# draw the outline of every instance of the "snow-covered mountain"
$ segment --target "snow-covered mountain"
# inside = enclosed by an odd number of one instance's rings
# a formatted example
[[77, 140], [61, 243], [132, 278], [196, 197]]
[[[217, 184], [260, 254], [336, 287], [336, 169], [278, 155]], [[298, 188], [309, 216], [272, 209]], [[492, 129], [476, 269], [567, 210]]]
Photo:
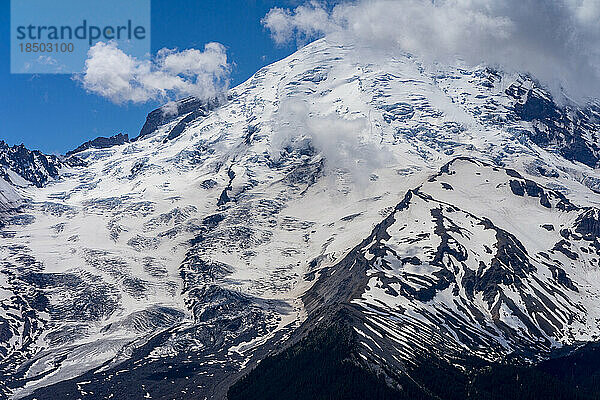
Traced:
[[391, 398], [443, 398], [422, 368], [437, 364], [446, 376], [469, 376], [470, 371], [510, 362], [532, 365], [599, 339], [599, 190], [598, 107], [558, 106], [532, 78], [487, 68], [426, 67], [410, 56], [395, 57], [322, 39], [262, 70], [220, 99], [208, 102], [185, 98], [174, 114], [170, 106], [151, 112], [139, 136], [132, 140], [123, 135], [87, 142], [63, 159], [19, 148], [0, 147], [0, 164], [4, 170], [0, 201], [6, 215], [2, 229], [0, 286], [0, 367], [2, 395], [15, 398], [223, 398], [242, 398], [263, 381], [275, 381], [313, 343], [324, 349], [345, 345], [342, 360], [386, 387]]

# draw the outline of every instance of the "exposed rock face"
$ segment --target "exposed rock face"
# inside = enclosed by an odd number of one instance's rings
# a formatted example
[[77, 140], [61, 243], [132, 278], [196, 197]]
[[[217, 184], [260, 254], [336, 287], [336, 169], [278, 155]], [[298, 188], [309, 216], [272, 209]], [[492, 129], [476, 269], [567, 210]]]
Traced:
[[173, 128], [165, 140], [169, 140], [178, 136], [183, 130], [186, 124], [203, 115], [209, 110], [213, 108], [218, 104], [218, 100], [213, 100], [208, 102], [192, 97], [175, 102], [176, 109], [170, 105], [159, 108], [149, 113], [139, 135], [133, 140], [139, 140], [153, 133], [157, 128], [175, 120], [182, 116], [185, 116], [176, 127]]
[[7, 171], [8, 169], [12, 171], [22, 178], [30, 182], [37, 187], [41, 187], [51, 179], [58, 177], [60, 168], [62, 164], [59, 158], [53, 155], [46, 155], [37, 150], [31, 151], [26, 148], [23, 144], [12, 146], [7, 145], [4, 141], [0, 141], [0, 166], [3, 167], [3, 179], [14, 184], [13, 179]]
[[124, 144], [130, 142], [127, 134], [120, 133], [110, 137], [98, 137], [94, 139], [84, 143], [75, 149], [68, 152], [65, 154], [68, 156], [90, 149], [102, 149]]
[[509, 96], [517, 100], [515, 107], [516, 115], [524, 121], [531, 122], [533, 129], [530, 134], [531, 140], [535, 143], [545, 148], [553, 147], [557, 148], [561, 155], [569, 160], [580, 162], [591, 167], [596, 167], [600, 160], [600, 149], [598, 145], [598, 132], [600, 132], [600, 107], [594, 104], [582, 109], [571, 106], [559, 107], [548, 93], [528, 80], [511, 85], [506, 92]]

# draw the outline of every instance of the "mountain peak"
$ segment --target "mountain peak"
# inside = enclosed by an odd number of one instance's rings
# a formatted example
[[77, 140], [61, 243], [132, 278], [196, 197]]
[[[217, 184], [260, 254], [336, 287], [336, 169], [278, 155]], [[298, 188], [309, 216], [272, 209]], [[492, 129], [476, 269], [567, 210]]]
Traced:
[[82, 144], [75, 149], [67, 152], [65, 156], [70, 156], [77, 153], [87, 150], [91, 148], [95, 149], [99, 149], [108, 148], [117, 145], [121, 145], [129, 142], [129, 138], [127, 134], [119, 133], [110, 137], [98, 137], [92, 140], [86, 142]]

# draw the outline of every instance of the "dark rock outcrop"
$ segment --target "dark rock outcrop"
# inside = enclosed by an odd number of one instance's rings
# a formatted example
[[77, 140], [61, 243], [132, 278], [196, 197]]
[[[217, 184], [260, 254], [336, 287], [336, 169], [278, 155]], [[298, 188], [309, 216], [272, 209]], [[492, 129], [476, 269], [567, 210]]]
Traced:
[[[51, 179], [57, 178], [62, 164], [59, 158], [54, 155], [47, 155], [37, 150], [32, 151], [26, 148], [23, 144], [11, 146], [0, 140], [0, 166], [4, 167], [13, 171], [37, 187], [41, 187]], [[8, 174], [4, 173], [2, 177], [10, 183], [12, 183]]]
[[[193, 113], [198, 114], [190, 118], [194, 119], [214, 108], [219, 103], [216, 99], [207, 101], [192, 97], [189, 97], [176, 102], [177, 108], [175, 112], [170, 111], [166, 106], [161, 107], [149, 113], [139, 135], [131, 141], [133, 141], [141, 139], [151, 134], [159, 127], [178, 118], [187, 114]], [[179, 128], [172, 130], [176, 132], [169, 136], [177, 137], [186, 126], [182, 126], [180, 133], [176, 133]], [[185, 124], [192, 121], [191, 120], [183, 123]]]
[[120, 145], [130, 142], [127, 134], [120, 133], [110, 137], [98, 137], [92, 140], [86, 142], [82, 144], [75, 149], [68, 152], [65, 154], [68, 156], [90, 149], [98, 149], [109, 148], [113, 146]]
[[517, 118], [528, 122], [532, 122], [533, 130], [529, 135], [533, 142], [543, 148], [555, 147], [562, 156], [571, 161], [576, 161], [591, 167], [596, 167], [600, 159], [600, 150], [597, 133], [600, 128], [597, 117], [600, 110], [596, 104], [581, 108], [570, 105], [564, 106], [559, 106], [548, 93], [535, 84], [530, 89], [516, 82], [505, 91], [507, 95], [517, 101], [514, 107]]

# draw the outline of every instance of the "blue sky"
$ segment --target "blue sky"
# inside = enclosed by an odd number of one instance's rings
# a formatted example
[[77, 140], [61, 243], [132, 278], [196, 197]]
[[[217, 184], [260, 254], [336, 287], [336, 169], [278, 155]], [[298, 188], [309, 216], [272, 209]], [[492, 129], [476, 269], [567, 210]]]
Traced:
[[[62, 154], [87, 140], [100, 136], [110, 136], [119, 132], [128, 133], [131, 138], [138, 134], [148, 112], [160, 105], [155, 103], [115, 105], [106, 99], [86, 92], [70, 75], [28, 75], [10, 74], [10, 1], [2, 0], [0, 12], [0, 86], [2, 93], [0, 100], [0, 139], [12, 144], [24, 143], [28, 148], [41, 150], [48, 153]], [[231, 79], [232, 87], [244, 81], [260, 68], [286, 56], [295, 50], [293, 46], [276, 47], [267, 32], [261, 25], [260, 20], [273, 6], [289, 7], [294, 5], [292, 1], [250, 0], [207, 1], [199, 0], [152, 0], [151, 39], [153, 53], [162, 48], [203, 48], [205, 43], [215, 41], [227, 46], [229, 59], [233, 64]]]

